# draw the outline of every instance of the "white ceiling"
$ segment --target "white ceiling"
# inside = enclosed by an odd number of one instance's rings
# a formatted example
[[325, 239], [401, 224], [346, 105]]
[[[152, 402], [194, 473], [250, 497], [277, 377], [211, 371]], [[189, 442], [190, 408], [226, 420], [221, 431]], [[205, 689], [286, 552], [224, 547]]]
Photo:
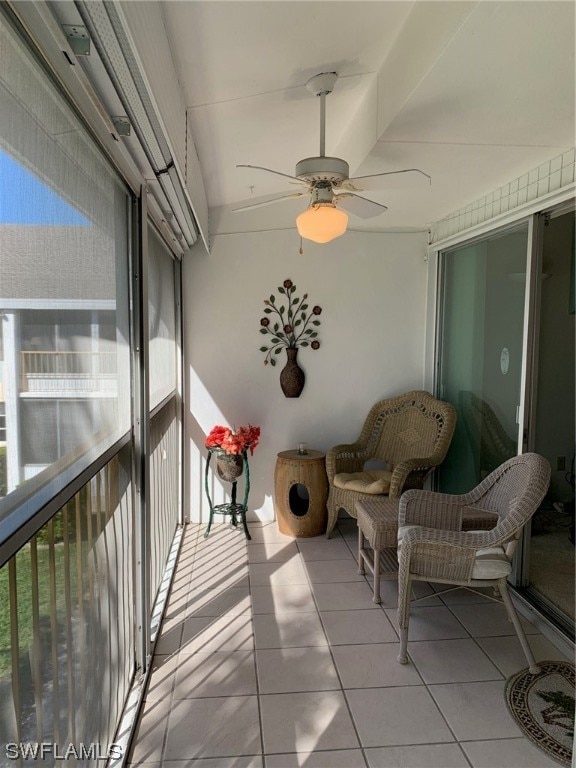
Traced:
[[466, 2], [408, 2], [325, 0], [197, 1], [183, 0], [162, 5], [174, 61], [182, 86], [211, 208], [212, 229], [242, 231], [260, 227], [293, 227], [294, 216], [306, 206], [302, 201], [283, 202], [248, 212], [229, 213], [233, 206], [291, 190], [282, 178], [254, 170], [236, 168], [238, 162], [264, 166], [292, 175], [297, 160], [319, 154], [319, 101], [304, 88], [307, 80], [318, 72], [335, 71], [340, 75], [334, 91], [327, 99], [326, 153], [349, 161], [352, 176], [419, 167], [432, 177], [432, 184], [383, 186], [364, 195], [390, 207], [388, 212], [367, 221], [351, 217], [351, 228], [422, 228], [575, 145], [575, 3], [570, 1]]

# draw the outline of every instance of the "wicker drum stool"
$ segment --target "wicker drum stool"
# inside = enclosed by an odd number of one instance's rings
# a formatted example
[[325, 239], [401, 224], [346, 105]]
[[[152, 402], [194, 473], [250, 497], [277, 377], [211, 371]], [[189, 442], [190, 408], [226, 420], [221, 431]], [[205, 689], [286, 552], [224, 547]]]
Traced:
[[[373, 499], [357, 501], [354, 508], [357, 514], [358, 534], [358, 557], [359, 573], [364, 575], [366, 566], [373, 575], [373, 600], [376, 604], [381, 602], [380, 593], [380, 577], [397, 578], [397, 544], [399, 499], [391, 499], [386, 496]], [[364, 548], [366, 540], [372, 550]]]

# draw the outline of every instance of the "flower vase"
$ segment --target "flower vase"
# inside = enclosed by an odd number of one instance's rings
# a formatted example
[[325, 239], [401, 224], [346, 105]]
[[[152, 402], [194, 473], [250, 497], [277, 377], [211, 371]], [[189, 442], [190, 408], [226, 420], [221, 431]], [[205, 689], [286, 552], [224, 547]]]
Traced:
[[298, 348], [294, 347], [286, 347], [287, 358], [287, 362], [280, 374], [280, 384], [283, 392], [286, 397], [293, 398], [299, 397], [304, 387], [305, 381], [305, 372], [298, 366], [297, 359]]
[[224, 452], [219, 452], [216, 457], [216, 467], [217, 473], [220, 479], [229, 482], [234, 482], [242, 475], [244, 467], [244, 460], [242, 454], [228, 454]]

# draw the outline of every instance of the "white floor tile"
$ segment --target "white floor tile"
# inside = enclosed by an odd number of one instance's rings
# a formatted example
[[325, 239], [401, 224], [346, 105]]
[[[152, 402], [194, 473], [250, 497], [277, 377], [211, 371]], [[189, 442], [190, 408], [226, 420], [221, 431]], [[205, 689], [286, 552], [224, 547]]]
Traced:
[[458, 740], [472, 740], [495, 739], [520, 736], [521, 732], [509, 713], [506, 705], [504, 693], [505, 680], [493, 682], [481, 682], [435, 685], [430, 687], [431, 693]]
[[193, 568], [192, 560], [190, 564], [182, 567], [177, 566], [176, 571], [171, 586], [171, 595], [174, 595], [178, 590], [187, 589], [189, 588], [192, 578]]
[[361, 750], [347, 749], [349, 750], [289, 753], [270, 755], [266, 755], [266, 768], [367, 768]]
[[502, 675], [472, 639], [456, 639], [452, 640], [426, 641], [414, 642], [409, 644], [409, 654], [414, 664], [427, 684], [482, 681], [487, 680], [502, 680]]
[[399, 643], [389, 643], [387, 644], [343, 645], [332, 648], [332, 652], [344, 689], [357, 688], [417, 685], [422, 685], [422, 680], [415, 668], [411, 665], [400, 664], [397, 659], [399, 650]]
[[234, 587], [223, 590], [199, 588], [190, 590], [186, 612], [186, 618], [205, 617], [215, 617], [225, 615], [236, 615], [249, 613], [251, 609], [251, 600], [248, 588], [238, 588]]
[[281, 533], [278, 528], [277, 524], [274, 522], [261, 525], [249, 525], [249, 529], [251, 536], [251, 540], [248, 545], [263, 543], [277, 543], [286, 544], [293, 541], [293, 537], [287, 536]]
[[303, 612], [299, 613], [255, 614], [253, 620], [255, 639], [255, 645], [257, 649], [320, 646], [326, 646], [328, 643], [319, 618], [317, 612]]
[[220, 585], [228, 587], [233, 586], [248, 586], [248, 559], [244, 552], [240, 553], [224, 553], [218, 558], [209, 561], [195, 567], [192, 577], [194, 585], [200, 585], [207, 587], [218, 588]]
[[[381, 603], [382, 607], [388, 609], [396, 609], [398, 604], [398, 586], [397, 579], [380, 579]], [[430, 585], [424, 582], [414, 582], [413, 587], [413, 594], [414, 598], [427, 598], [413, 607], [443, 606], [441, 599], [436, 596]], [[372, 577], [367, 573], [368, 580], [372, 583]]]
[[145, 701], [138, 722], [133, 739], [132, 753], [130, 757], [130, 763], [150, 763], [161, 760], [164, 740], [169, 713], [170, 699], [162, 701]]
[[[410, 651], [410, 641], [466, 638], [470, 636], [467, 632], [446, 606], [421, 607], [417, 606], [410, 609], [409, 632], [409, 638], [408, 651]], [[397, 611], [385, 609], [386, 614], [397, 632], [398, 629]]]
[[171, 594], [167, 603], [166, 610], [164, 616], [164, 621], [174, 621], [172, 622], [182, 621], [185, 617], [188, 609], [189, 603], [190, 589], [179, 589], [176, 593]]
[[[474, 637], [498, 636], [515, 635], [514, 625], [509, 620], [504, 606], [497, 603], [492, 602], [488, 604], [466, 605], [451, 605], [452, 612]], [[534, 634], [539, 631], [531, 624], [522, 618], [521, 622], [526, 634]]]
[[307, 574], [299, 557], [296, 557], [284, 562], [262, 563], [253, 563], [250, 567], [250, 583], [251, 587], [258, 586], [308, 584]]
[[298, 548], [302, 555], [304, 561], [323, 560], [354, 560], [352, 553], [346, 542], [341, 539], [332, 539], [328, 540], [324, 539], [309, 541], [298, 540]]
[[[216, 758], [203, 758], [184, 760], [164, 760], [160, 768], [263, 768], [263, 758], [259, 755], [255, 756], [239, 756], [226, 758], [222, 757]], [[146, 768], [151, 768], [147, 765]]]
[[310, 693], [272, 694], [261, 697], [262, 726], [265, 753], [308, 752], [319, 750], [334, 750], [355, 748], [359, 746], [342, 691], [326, 691]]
[[[491, 598], [464, 588], [457, 588], [440, 595], [441, 599], [446, 605], [467, 604], [489, 604], [493, 602]], [[434, 584], [435, 590], [447, 589], [449, 586], [445, 584]], [[493, 590], [486, 588], [485, 593], [493, 596]]]
[[558, 763], [550, 758], [541, 750], [525, 738], [485, 741], [476, 741], [466, 742], [461, 745], [474, 768], [493, 768], [501, 765], [507, 768], [558, 768]]
[[312, 588], [319, 611], [344, 610], [376, 609], [379, 610], [379, 606], [373, 602], [373, 594], [371, 589], [366, 582], [344, 582], [335, 584], [313, 584]]
[[[478, 643], [506, 678], [528, 666], [527, 661], [517, 636], [516, 635], [509, 637], [494, 637], [478, 638]], [[542, 634], [526, 636], [536, 661], [555, 660], [567, 660], [566, 656], [560, 651]]]
[[256, 660], [258, 676], [259, 690], [261, 694], [330, 690], [339, 689], [340, 685], [329, 649], [325, 647], [310, 648], [303, 648], [265, 649], [256, 651]]
[[346, 695], [363, 747], [369, 747], [446, 742], [453, 742], [454, 738], [424, 685], [407, 687], [371, 688], [347, 691]]
[[249, 563], [281, 562], [286, 561], [299, 556], [299, 552], [296, 544], [293, 540], [285, 543], [272, 542], [264, 543], [253, 543], [247, 548], [247, 552]]
[[[369, 768], [469, 768], [468, 762], [458, 744], [437, 744], [415, 745], [399, 747], [388, 747], [367, 749], [365, 753], [368, 761]], [[495, 768], [500, 764], [494, 763], [490, 768]]]
[[256, 755], [261, 753], [261, 746], [257, 696], [236, 696], [236, 697], [174, 700], [170, 715], [164, 755], [165, 760], [182, 760], [204, 757], [227, 757], [239, 755]]
[[358, 573], [358, 567], [356, 562], [350, 558], [343, 560], [326, 560], [306, 561], [306, 570], [308, 577], [312, 583], [331, 583], [344, 582], [365, 581], [365, 577]]
[[200, 617], [186, 619], [183, 624], [181, 653], [189, 653], [246, 650], [254, 650], [254, 638], [252, 620], [250, 614], [236, 615], [228, 614], [220, 617]]
[[[373, 603], [371, 585], [357, 573], [355, 554], [358, 527], [352, 519], [341, 522], [334, 538], [293, 539], [279, 533], [276, 523], [249, 523], [253, 539], [247, 542], [242, 531], [225, 524], [216, 525], [207, 540], [202, 536], [206, 525], [187, 529], [153, 663], [152, 673], [129, 764], [152, 768], [352, 768], [366, 768], [354, 724], [363, 745], [368, 768], [517, 768], [551, 768], [557, 764], [526, 740], [508, 713], [504, 698], [505, 678], [527, 666], [523, 652], [502, 606], [460, 590], [441, 598], [436, 594], [444, 585], [414, 584], [415, 597], [432, 596], [430, 600], [411, 606], [409, 665], [397, 663], [397, 580], [381, 580], [382, 607]], [[537, 660], [562, 659], [563, 655], [531, 625], [524, 622]], [[266, 757], [261, 756], [263, 738]]]
[[162, 624], [155, 648], [155, 654], [170, 655], [178, 652], [181, 644], [183, 621], [181, 618], [164, 620]]
[[212, 555], [224, 551], [243, 550], [249, 542], [246, 538], [241, 525], [235, 528], [230, 524], [214, 524], [208, 536], [204, 537], [205, 527], [197, 541], [195, 553], [195, 562], [209, 551]]
[[145, 699], [152, 701], [156, 701], [170, 697], [173, 689], [175, 677], [175, 671], [177, 667], [177, 655], [166, 656], [160, 655], [154, 655], [152, 662], [152, 666]]
[[342, 538], [351, 543], [357, 543], [358, 539], [358, 530], [357, 521], [351, 519], [349, 523], [338, 523], [335, 531], [335, 535], [340, 534]]
[[214, 697], [251, 695], [257, 692], [253, 652], [247, 651], [235, 651], [233, 652], [201, 653], [180, 656], [177, 670], [173, 695], [174, 699]]
[[310, 587], [306, 583], [301, 585], [283, 586], [285, 585], [253, 587], [251, 591], [254, 614], [306, 612], [315, 611], [315, 606]]
[[364, 610], [355, 610], [347, 611], [341, 610], [322, 612], [320, 615], [329, 641], [332, 646], [352, 644], [398, 642], [398, 636], [384, 612], [368, 609]]

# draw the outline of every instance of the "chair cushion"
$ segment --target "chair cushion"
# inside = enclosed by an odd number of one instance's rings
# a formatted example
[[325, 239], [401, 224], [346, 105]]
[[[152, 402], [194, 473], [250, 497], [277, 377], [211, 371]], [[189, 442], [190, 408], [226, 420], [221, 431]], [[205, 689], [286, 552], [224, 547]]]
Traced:
[[352, 473], [339, 473], [334, 476], [333, 485], [338, 488], [369, 494], [387, 494], [390, 488], [392, 473], [387, 470], [372, 469], [370, 470]]
[[[477, 550], [475, 556], [475, 561], [472, 572], [471, 579], [482, 580], [498, 579], [509, 575], [512, 569], [511, 564], [506, 555], [503, 546], [496, 546]], [[400, 550], [403, 537], [408, 530], [420, 528], [421, 526], [413, 525], [399, 526], [398, 533], [398, 549]], [[467, 533], [484, 533], [484, 531], [470, 531]]]

